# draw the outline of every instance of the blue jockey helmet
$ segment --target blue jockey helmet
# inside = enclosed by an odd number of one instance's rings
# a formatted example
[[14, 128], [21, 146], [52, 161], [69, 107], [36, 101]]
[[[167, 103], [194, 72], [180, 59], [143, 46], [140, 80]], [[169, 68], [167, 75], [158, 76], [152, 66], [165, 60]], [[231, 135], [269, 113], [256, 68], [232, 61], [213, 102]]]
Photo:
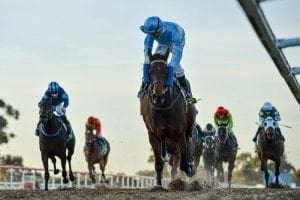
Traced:
[[59, 84], [56, 82], [50, 82], [48, 86], [48, 91], [52, 94], [54, 94], [58, 92], [59, 88]]
[[262, 108], [264, 111], [271, 111], [273, 106], [272, 105], [270, 102], [265, 102]]
[[155, 16], [151, 17], [150, 17], [146, 19], [143, 26], [140, 26], [141, 31], [147, 34], [153, 34], [157, 32], [160, 32], [162, 29], [162, 21], [159, 17]]
[[211, 123], [209, 123], [206, 125], [206, 129], [209, 131], [213, 129], [213, 127]]

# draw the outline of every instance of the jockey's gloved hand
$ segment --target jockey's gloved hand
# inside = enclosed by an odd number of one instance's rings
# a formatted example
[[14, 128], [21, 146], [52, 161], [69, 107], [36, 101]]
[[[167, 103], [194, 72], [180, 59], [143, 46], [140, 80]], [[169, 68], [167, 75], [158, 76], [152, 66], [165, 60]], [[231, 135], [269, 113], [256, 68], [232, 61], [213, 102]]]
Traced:
[[150, 82], [150, 77], [149, 72], [150, 68], [150, 64], [144, 64], [143, 67], [143, 81], [145, 84], [149, 84]]
[[173, 87], [173, 82], [174, 70], [172, 66], [168, 66], [167, 68], [168, 70], [167, 74], [166, 85], [169, 87]]

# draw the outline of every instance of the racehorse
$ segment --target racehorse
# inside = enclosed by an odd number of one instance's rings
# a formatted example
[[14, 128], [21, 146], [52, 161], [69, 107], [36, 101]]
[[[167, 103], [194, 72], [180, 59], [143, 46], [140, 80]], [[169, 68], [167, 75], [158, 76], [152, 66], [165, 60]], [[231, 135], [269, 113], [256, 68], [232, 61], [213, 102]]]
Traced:
[[[68, 141], [67, 131], [61, 120], [59, 118], [55, 113], [53, 108], [51, 104], [51, 100], [42, 100], [39, 104], [40, 109], [39, 113], [41, 122], [38, 128], [39, 134], [39, 143], [41, 154], [43, 164], [45, 172], [44, 178], [45, 182], [45, 190], [48, 191], [48, 182], [49, 178], [48, 159], [51, 158], [54, 168], [54, 174], [58, 174], [59, 170], [56, 167], [56, 161], [55, 156], [59, 157], [61, 161], [62, 173], [63, 179], [63, 183], [68, 183], [67, 175], [66, 170], [66, 160], [68, 160], [69, 172], [69, 179], [74, 182], [74, 176], [72, 170], [71, 163], [71, 159], [74, 152], [75, 142], [75, 137], [74, 137]], [[68, 154], [66, 156], [66, 150], [68, 150]]]
[[106, 148], [104, 149], [101, 148], [105, 148], [101, 145], [99, 143], [96, 136], [93, 133], [93, 127], [89, 127], [91, 128], [86, 128], [85, 135], [86, 145], [85, 143], [84, 151], [86, 162], [88, 163], [88, 167], [90, 178], [91, 178], [93, 183], [95, 183], [96, 182], [95, 177], [95, 169], [94, 164], [99, 163], [100, 168], [101, 172], [101, 178], [100, 182], [103, 183], [107, 183], [107, 181], [104, 172], [105, 172], [105, 168], [108, 160], [108, 156], [110, 151], [110, 145], [108, 141], [104, 138], [102, 138], [106, 146]]
[[203, 157], [204, 168], [206, 172], [207, 177], [211, 179], [212, 180], [214, 180], [214, 172], [216, 159], [215, 152], [215, 146], [216, 144], [215, 137], [211, 135], [207, 135], [209, 136], [205, 136], [204, 142]]
[[196, 115], [195, 108], [191, 105], [187, 105], [184, 96], [176, 84], [172, 87], [166, 87], [165, 82], [168, 73], [167, 66], [167, 56], [156, 54], [154, 54], [149, 61], [151, 61], [149, 74], [151, 82], [147, 90], [147, 94], [140, 99], [140, 107], [142, 116], [148, 132], [149, 141], [154, 152], [155, 162], [156, 180], [157, 186], [161, 186], [162, 171], [163, 169], [164, 163], [162, 159], [162, 143], [166, 138], [170, 139], [171, 143], [178, 147], [180, 156], [180, 169], [185, 172], [187, 176], [191, 177], [195, 173], [192, 165], [188, 161], [188, 154], [187, 141], [192, 129]]
[[219, 181], [224, 182], [223, 162], [228, 162], [228, 178], [227, 180], [229, 189], [231, 186], [232, 172], [233, 170], [237, 152], [237, 145], [235, 141], [229, 134], [230, 129], [222, 125], [217, 129], [216, 144], [215, 149], [216, 163], [217, 173], [217, 177]]
[[267, 161], [268, 159], [272, 160], [275, 164], [275, 171], [276, 183], [278, 186], [279, 182], [278, 178], [280, 173], [279, 169], [281, 162], [281, 157], [283, 154], [284, 150], [284, 146], [283, 141], [279, 134], [275, 132], [275, 122], [273, 118], [271, 117], [267, 117], [264, 121], [263, 125], [264, 127], [263, 131], [259, 134], [257, 146], [257, 151], [259, 159], [260, 157], [261, 163], [261, 170], [264, 171], [264, 175], [266, 187], [270, 186], [269, 185], [269, 175], [267, 167]]

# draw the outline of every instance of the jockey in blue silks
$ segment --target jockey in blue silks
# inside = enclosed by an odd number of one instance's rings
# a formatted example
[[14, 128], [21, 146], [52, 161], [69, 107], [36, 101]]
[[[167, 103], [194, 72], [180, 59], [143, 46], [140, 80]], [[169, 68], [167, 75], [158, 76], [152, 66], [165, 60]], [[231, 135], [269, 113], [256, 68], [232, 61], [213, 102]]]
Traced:
[[[57, 82], [50, 82], [47, 89], [42, 98], [41, 101], [46, 100], [50, 100], [51, 98], [51, 102], [54, 109], [54, 111], [56, 111], [64, 124], [67, 126], [67, 130], [69, 138], [72, 138], [73, 132], [70, 123], [67, 119], [66, 115], [65, 114], [67, 106], [68, 108], [69, 103], [69, 99], [68, 95], [62, 87], [61, 88]], [[38, 136], [39, 134], [38, 130], [40, 123], [40, 121], [39, 120], [35, 134]]]
[[182, 56], [183, 50], [185, 43], [185, 34], [184, 29], [175, 23], [171, 22], [162, 21], [159, 17], [154, 16], [146, 19], [143, 26], [140, 27], [141, 31], [145, 33], [146, 37], [144, 41], [144, 50], [145, 60], [143, 66], [143, 80], [141, 88], [138, 97], [142, 97], [147, 86], [150, 82], [149, 72], [150, 64], [150, 55], [152, 55], [152, 51], [154, 40], [158, 43], [155, 53], [166, 55], [168, 51], [172, 53], [171, 61], [168, 64], [168, 71], [166, 83], [168, 87], [173, 87], [173, 79], [174, 75], [178, 80], [181, 86], [185, 89], [186, 93], [186, 98], [188, 102], [195, 103], [196, 101], [192, 96], [190, 89], [187, 84], [185, 76], [184, 71], [180, 63]]

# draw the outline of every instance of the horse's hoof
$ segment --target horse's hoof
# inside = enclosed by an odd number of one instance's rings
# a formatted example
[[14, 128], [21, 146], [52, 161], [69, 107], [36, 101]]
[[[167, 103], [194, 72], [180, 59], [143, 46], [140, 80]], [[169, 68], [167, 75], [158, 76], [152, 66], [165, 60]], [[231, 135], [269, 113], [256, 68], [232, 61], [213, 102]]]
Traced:
[[70, 182], [71, 180], [73, 182], [75, 179], [76, 178], [72, 175], [69, 175]]
[[59, 173], [59, 169], [55, 169], [54, 172], [55, 175]]
[[64, 178], [63, 181], [64, 185], [65, 184], [69, 183], [68, 179]]
[[192, 166], [192, 165], [189, 164], [188, 167], [187, 167], [185, 172], [188, 177], [191, 177], [195, 175], [195, 171]]

